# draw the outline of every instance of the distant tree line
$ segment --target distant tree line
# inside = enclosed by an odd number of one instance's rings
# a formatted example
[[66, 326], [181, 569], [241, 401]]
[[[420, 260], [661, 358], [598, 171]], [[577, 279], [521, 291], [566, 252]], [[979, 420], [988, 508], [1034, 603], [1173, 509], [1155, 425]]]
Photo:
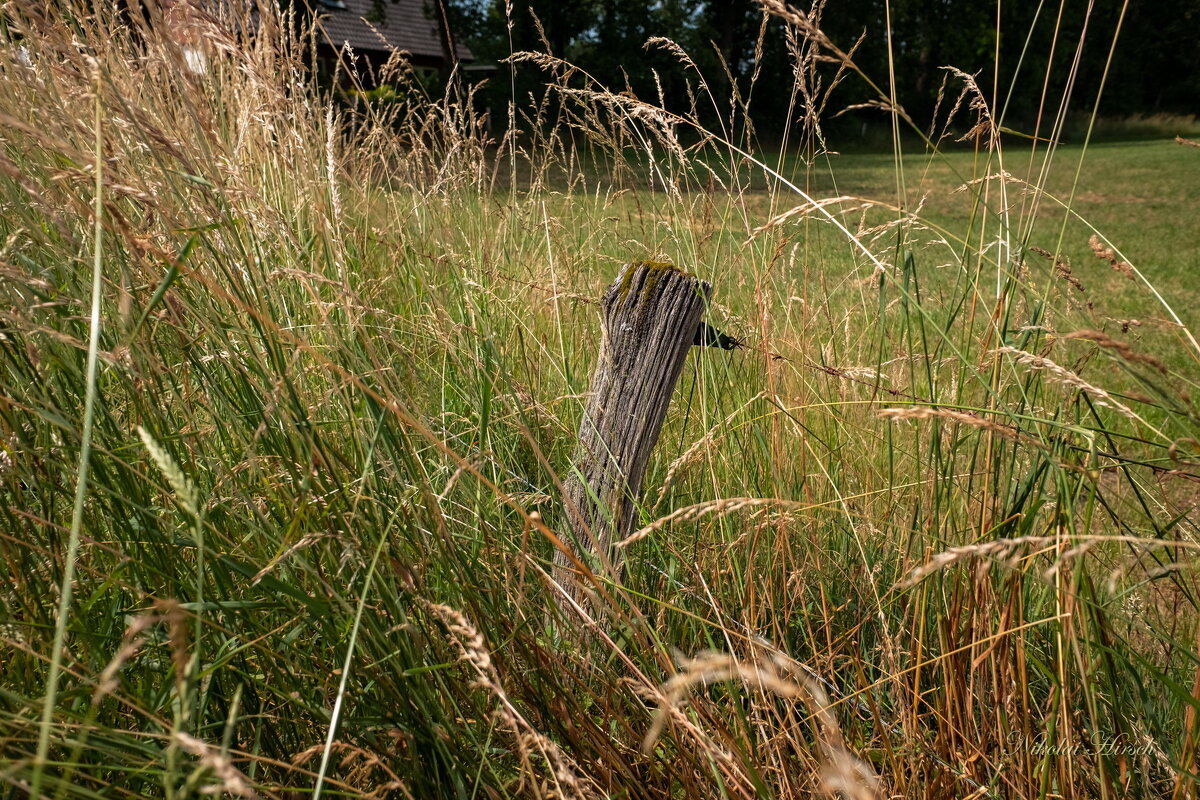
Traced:
[[[975, 75], [990, 104], [1004, 107], [1004, 124], [1015, 129], [1030, 126], [1040, 113], [1053, 117], [1071, 72], [1076, 73], [1071, 109], [1090, 113], [1115, 39], [1116, 43], [1101, 103], [1101, 115], [1200, 113], [1200, 4], [1194, 0], [1129, 0], [1122, 19], [1123, 0], [1060, 0], [1056, 2], [988, 2], [961, 0], [830, 0], [820, 14], [820, 28], [844, 51], [863, 38], [852, 57], [881, 90], [889, 91], [889, 74], [895, 74], [895, 97], [919, 126], [930, 124], [947, 65]], [[759, 131], [778, 132], [787, 125], [794, 64], [782, 20], [766, 16], [754, 0], [513, 0], [450, 0], [457, 31], [482, 61], [499, 62], [513, 51], [548, 51], [577, 65], [615, 91], [625, 91], [654, 102], [661, 92], [670, 108], [687, 109], [690, 103], [684, 81], [693, 78], [669, 51], [643, 47], [649, 37], [667, 36], [688, 52], [719, 99], [726, 102], [735, 83], [742, 96], [752, 96], [752, 114]], [[827, 114], [879, 98], [863, 80], [850, 75], [831, 96]], [[485, 100], [495, 111], [505, 107], [514, 90], [507, 66], [501, 65], [485, 91]], [[519, 103], [540, 94], [546, 77], [528, 63], [517, 68], [515, 92]], [[881, 111], [867, 107], [842, 118], [842, 124], [862, 125], [885, 120]], [[829, 86], [837, 65], [823, 62], [816, 71]], [[957, 97], [962, 81], [948, 85], [942, 111]]]

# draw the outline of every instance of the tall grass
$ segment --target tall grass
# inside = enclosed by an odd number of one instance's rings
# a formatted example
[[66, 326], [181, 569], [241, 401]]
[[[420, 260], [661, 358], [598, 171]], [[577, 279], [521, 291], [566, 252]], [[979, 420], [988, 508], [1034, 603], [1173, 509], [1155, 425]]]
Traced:
[[[543, 53], [518, 56], [547, 70], [548, 91], [525, 136], [490, 143], [465, 91], [434, 102], [413, 85], [388, 106], [331, 102], [301, 68], [310, 42], [264, 7], [253, 27], [205, 17], [187, 21], [215, 44], [200, 73], [158, 25], [99, 6], [9, 13], [0, 63], [0, 293], [0, 591], [3, 599], [0, 774], [15, 796], [86, 797], [196, 796], [527, 797], [1194, 797], [1200, 679], [1197, 645], [1195, 341], [1151, 275], [1075, 212], [1078, 150], [1004, 135], [991, 99], [964, 73], [949, 73], [943, 107], [917, 160], [897, 152], [884, 189], [870, 197], [838, 190], [837, 160], [820, 127], [833, 67], [839, 79], [874, 81], [898, 132], [910, 123], [883, 77], [860, 74], [849, 47], [824, 37], [818, 16], [772, 3], [795, 55], [797, 126], [774, 157], [756, 147], [747, 106], [704, 96], [707, 85], [676, 48], [699, 96], [726, 115], [722, 124], [611, 91]], [[589, 607], [571, 606], [551, 579], [559, 493], [598, 345], [594, 299], [626, 260], [669, 258], [715, 283], [711, 321], [750, 342], [739, 352], [693, 352], [651, 470], [621, 585], [602, 579]], [[1041, 131], [1061, 128], [1072, 105], [1047, 96]], [[953, 128], [970, 129], [975, 153], [940, 151]], [[88, 314], [93, 258], [102, 279], [99, 319]], [[84, 410], [96, 392], [89, 457]], [[92, 379], [86, 342], [95, 335], [99, 369]], [[1117, 291], [1133, 320], [1108, 313]]]

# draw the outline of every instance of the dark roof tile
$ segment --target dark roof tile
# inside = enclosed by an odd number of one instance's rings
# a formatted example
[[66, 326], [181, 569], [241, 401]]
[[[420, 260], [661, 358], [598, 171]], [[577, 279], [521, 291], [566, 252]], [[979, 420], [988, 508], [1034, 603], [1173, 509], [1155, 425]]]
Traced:
[[[342, 0], [345, 9], [332, 8], [314, 1], [313, 6], [320, 14], [321, 29], [329, 43], [339, 48], [347, 44], [358, 52], [402, 50], [416, 57], [432, 57], [441, 58], [442, 50], [437, 24], [432, 17], [433, 10], [426, 14], [425, 0]], [[475, 59], [470, 49], [459, 43], [456, 48], [460, 59], [466, 61]]]

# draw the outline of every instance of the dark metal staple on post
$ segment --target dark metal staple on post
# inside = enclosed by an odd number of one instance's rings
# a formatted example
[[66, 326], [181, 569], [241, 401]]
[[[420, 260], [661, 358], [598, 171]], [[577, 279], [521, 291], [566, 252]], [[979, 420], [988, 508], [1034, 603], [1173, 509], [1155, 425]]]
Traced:
[[[671, 397], [690, 346], [699, 341], [701, 317], [711, 294], [711, 285], [669, 263], [642, 261], [629, 265], [607, 291], [602, 302], [602, 335], [599, 357], [580, 430], [572, 471], [564, 486], [564, 505], [573, 540], [566, 543], [576, 558], [590, 569], [619, 579], [622, 569], [622, 554], [613, 546], [632, 532], [636, 508], [650, 454], [659, 437]], [[555, 579], [575, 597], [580, 597], [582, 585], [572, 555], [559, 551], [555, 557]]]

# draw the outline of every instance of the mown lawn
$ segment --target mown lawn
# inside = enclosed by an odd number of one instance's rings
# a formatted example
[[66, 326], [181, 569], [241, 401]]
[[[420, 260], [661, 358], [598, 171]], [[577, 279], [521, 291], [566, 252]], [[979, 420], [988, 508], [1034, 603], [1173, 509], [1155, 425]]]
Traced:
[[[1098, 230], [1168, 298], [1185, 323], [1196, 325], [1198, 286], [1191, 275], [1200, 257], [1195, 221], [1200, 213], [1200, 149], [1178, 144], [1173, 139], [1096, 143], [1085, 149], [1079, 145], [1062, 145], [1048, 165], [1043, 148], [1034, 153], [1019, 137], [1007, 142], [1003, 159], [956, 149], [934, 156], [909, 153], [902, 162], [908, 208], [913, 208], [925, 200], [925, 217], [945, 230], [963, 232], [973, 217], [989, 216], [992, 236], [997, 233], [996, 217], [1007, 206], [1017, 231], [1032, 244], [1064, 255], [1093, 303], [1114, 317], [1160, 316], [1162, 311], [1138, 305], [1137, 296], [1144, 294], [1092, 254], [1087, 241]], [[832, 155], [811, 171], [814, 194], [840, 193], [872, 198], [897, 198], [897, 172], [892, 154]], [[1015, 178], [1001, 197], [998, 183], [992, 183], [985, 210], [976, 207], [962, 187], [969, 182], [1003, 170]], [[1031, 205], [1041, 199], [1035, 223], [1026, 223]], [[1047, 197], [1040, 198], [1028, 186], [1039, 184]]]

